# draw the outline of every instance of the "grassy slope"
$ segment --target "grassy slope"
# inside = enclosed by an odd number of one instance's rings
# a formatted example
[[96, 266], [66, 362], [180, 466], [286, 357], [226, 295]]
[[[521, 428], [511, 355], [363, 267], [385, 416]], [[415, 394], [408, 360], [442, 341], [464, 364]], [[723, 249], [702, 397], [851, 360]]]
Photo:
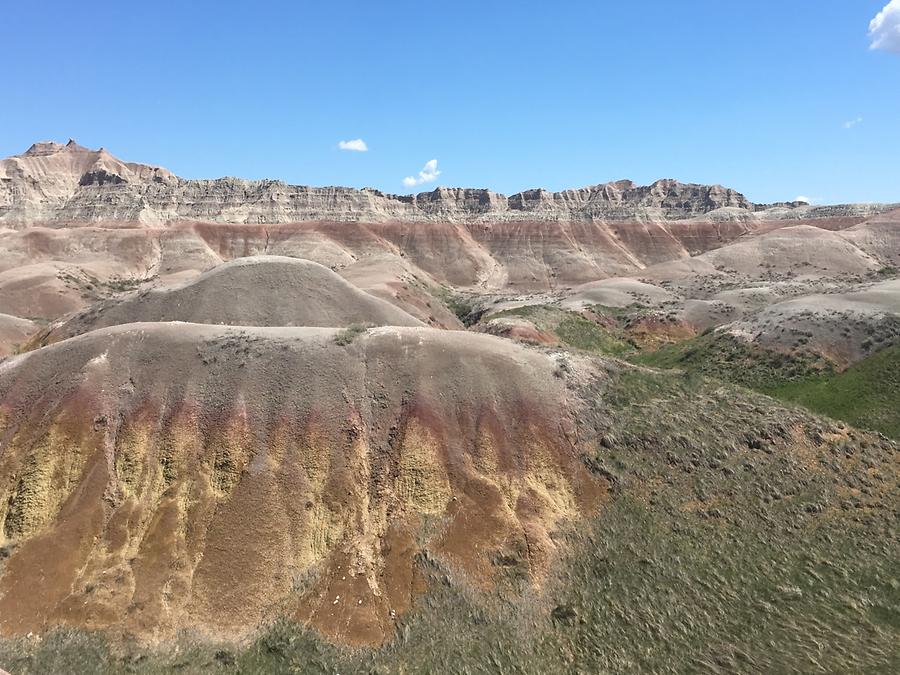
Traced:
[[554, 333], [562, 344], [570, 348], [593, 353], [617, 356], [621, 356], [633, 351], [634, 347], [615, 332], [575, 312], [548, 305], [530, 305], [524, 307], [507, 310], [491, 315], [490, 319], [512, 316], [521, 317], [530, 321], [539, 329]]
[[660, 368], [677, 368], [747, 386], [785, 401], [796, 402], [814, 411], [900, 440], [900, 345], [880, 351], [842, 373], [834, 373], [823, 361], [808, 355], [789, 356], [748, 346], [726, 335], [708, 334], [653, 352], [634, 357], [635, 362]]
[[62, 630], [41, 641], [0, 642], [0, 663], [12, 672], [261, 673], [407, 672], [530, 673], [557, 672], [897, 672], [900, 667], [900, 512], [900, 456], [895, 445], [850, 431], [846, 433], [795, 408], [784, 408], [751, 392], [678, 374], [612, 367], [604, 376], [570, 384], [589, 405], [579, 419], [579, 435], [597, 442], [583, 461], [613, 482], [611, 500], [598, 516], [559, 536], [567, 555], [556, 565], [542, 592], [519, 587], [516, 578], [485, 597], [467, 590], [439, 562], [425, 555], [418, 563], [433, 580], [428, 594], [402, 619], [395, 639], [378, 650], [350, 650], [327, 645], [303, 629], [280, 621], [247, 646], [216, 647], [185, 641], [176, 649], [148, 653], [136, 647], [111, 647], [102, 636]]
[[772, 389], [771, 394], [782, 399], [796, 402], [822, 414], [845, 421], [858, 427], [877, 431], [900, 441], [900, 345], [878, 352], [842, 373], [786, 383]]
[[642, 353], [632, 359], [637, 363], [663, 369], [678, 368], [738, 384], [769, 393], [786, 382], [804, 380], [831, 370], [827, 362], [814, 356], [801, 354], [789, 355], [750, 346], [726, 334], [709, 333], [655, 351]]

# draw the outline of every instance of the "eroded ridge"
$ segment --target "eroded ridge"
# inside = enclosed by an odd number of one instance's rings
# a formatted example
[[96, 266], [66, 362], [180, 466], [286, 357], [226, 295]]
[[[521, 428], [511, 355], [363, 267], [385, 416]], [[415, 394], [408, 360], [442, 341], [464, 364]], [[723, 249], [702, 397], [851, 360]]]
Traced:
[[7, 361], [0, 371], [0, 518], [3, 544], [11, 549], [0, 583], [0, 630], [9, 636], [38, 630], [49, 624], [118, 629], [152, 640], [169, 638], [182, 628], [198, 628], [213, 636], [237, 637], [251, 633], [265, 618], [283, 614], [309, 624], [333, 639], [353, 644], [378, 644], [393, 632], [393, 622], [426, 586], [416, 560], [423, 554], [441, 562], [460, 584], [489, 590], [512, 572], [539, 587], [558, 551], [552, 534], [567, 524], [599, 510], [607, 484], [586, 469], [573, 438], [574, 423], [552, 358], [492, 337], [419, 328], [376, 328], [347, 341], [332, 329], [240, 329], [188, 324], [132, 324], [96, 331]]

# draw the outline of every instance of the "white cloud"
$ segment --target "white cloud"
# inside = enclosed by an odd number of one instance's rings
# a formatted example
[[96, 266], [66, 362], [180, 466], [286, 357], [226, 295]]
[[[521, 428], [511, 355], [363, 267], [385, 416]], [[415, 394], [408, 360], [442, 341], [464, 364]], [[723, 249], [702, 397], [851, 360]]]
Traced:
[[900, 0], [890, 0], [870, 23], [869, 28], [870, 48], [876, 50], [884, 50], [900, 54]]
[[344, 141], [340, 141], [338, 145], [339, 149], [346, 151], [365, 152], [369, 151], [367, 145], [363, 139], [353, 139], [355, 140]]
[[403, 179], [403, 184], [408, 187], [412, 187], [426, 183], [433, 182], [442, 172], [437, 168], [438, 160], [432, 159], [427, 162], [423, 168], [418, 174], [418, 176], [409, 176]]
[[823, 203], [823, 199], [820, 197], [813, 197], [800, 195], [796, 197], [794, 201], [805, 202], [811, 205], [819, 204]]
[[863, 122], [863, 117], [859, 116], [854, 119], [846, 122], [842, 125], [846, 129], [850, 129], [858, 125]]

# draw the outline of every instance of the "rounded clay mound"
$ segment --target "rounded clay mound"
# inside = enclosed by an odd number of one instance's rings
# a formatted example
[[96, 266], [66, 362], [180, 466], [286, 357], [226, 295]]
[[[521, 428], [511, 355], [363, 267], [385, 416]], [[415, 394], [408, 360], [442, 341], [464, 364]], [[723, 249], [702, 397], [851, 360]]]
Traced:
[[345, 327], [355, 324], [372, 325], [420, 326], [421, 322], [400, 309], [355, 287], [329, 268], [308, 260], [277, 256], [255, 256], [236, 260], [218, 266], [182, 286], [142, 291], [95, 305], [53, 329], [47, 341], [53, 342], [104, 327], [129, 323], [178, 321], [205, 324], [274, 327], [300, 327], [304, 326]]

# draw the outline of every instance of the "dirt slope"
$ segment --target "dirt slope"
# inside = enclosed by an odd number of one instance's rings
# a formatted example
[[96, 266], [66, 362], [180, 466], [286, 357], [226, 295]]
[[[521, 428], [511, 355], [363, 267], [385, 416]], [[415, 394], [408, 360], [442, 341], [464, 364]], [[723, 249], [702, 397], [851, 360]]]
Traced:
[[22, 344], [32, 335], [38, 331], [38, 325], [30, 321], [16, 317], [4, 314], [0, 314], [0, 359], [10, 354], [17, 346]]

